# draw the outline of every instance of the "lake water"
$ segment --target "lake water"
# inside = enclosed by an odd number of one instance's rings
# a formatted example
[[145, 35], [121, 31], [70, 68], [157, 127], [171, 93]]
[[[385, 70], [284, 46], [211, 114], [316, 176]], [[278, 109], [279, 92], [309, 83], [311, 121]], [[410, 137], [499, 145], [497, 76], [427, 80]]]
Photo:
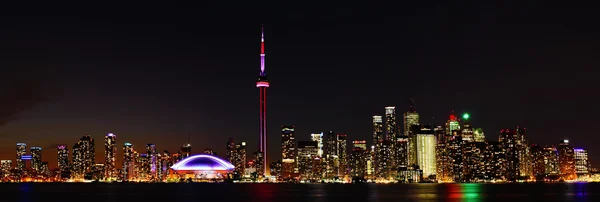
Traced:
[[186, 202], [190, 201], [207, 202], [211, 201], [226, 202], [352, 202], [376, 201], [380, 202], [397, 201], [498, 201], [508, 202], [529, 201], [600, 201], [600, 183], [548, 184], [387, 184], [184, 184], [120, 184], [116, 183], [110, 184], [98, 183], [94, 184], [58, 183], [38, 184], [22, 183], [20, 184], [0, 184], [0, 201], [17, 201], [21, 202], [54, 201], [66, 202], [71, 201], [94, 202], [106, 201], [151, 202]]

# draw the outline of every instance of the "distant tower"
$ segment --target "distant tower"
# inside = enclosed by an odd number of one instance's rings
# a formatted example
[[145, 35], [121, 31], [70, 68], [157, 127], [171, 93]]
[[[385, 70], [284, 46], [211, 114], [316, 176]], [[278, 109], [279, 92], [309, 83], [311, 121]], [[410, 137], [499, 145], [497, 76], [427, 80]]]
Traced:
[[135, 176], [135, 166], [134, 149], [134, 145], [128, 142], [125, 142], [123, 148], [123, 155], [124, 155], [123, 159], [122, 174], [123, 180], [129, 180], [133, 179], [133, 176]]
[[230, 163], [235, 164], [236, 160], [236, 152], [235, 147], [236, 145], [233, 138], [231, 137], [229, 137], [227, 142], [226, 149], [226, 158]]
[[16, 168], [18, 171], [22, 171], [26, 169], [26, 164], [25, 162], [22, 158], [22, 156], [26, 155], [26, 144], [24, 143], [17, 143], [16, 148]]
[[57, 156], [58, 154], [57, 158], [58, 164], [57, 164], [61, 172], [67, 172], [69, 169], [69, 154], [68, 147], [65, 145], [58, 145], [57, 150], [58, 148]]
[[108, 133], [105, 137], [105, 168], [105, 177], [108, 179], [116, 179], [117, 175], [116, 164], [116, 137], [117, 136], [112, 133]]
[[256, 169], [262, 170], [262, 174], [267, 174], [267, 167], [266, 169], [267, 161], [267, 129], [266, 114], [267, 116], [266, 109], [266, 91], [269, 86], [269, 82], [266, 75], [265, 68], [264, 38], [264, 30], [265, 29], [261, 28], [261, 51], [260, 55], [261, 61], [260, 67], [261, 69], [256, 83], [256, 87], [259, 88], [260, 103], [259, 112], [260, 113], [259, 118], [259, 150], [262, 154], [262, 167]]
[[31, 156], [31, 166], [35, 172], [41, 172], [42, 154], [42, 148], [40, 147], [32, 147], [30, 148]]

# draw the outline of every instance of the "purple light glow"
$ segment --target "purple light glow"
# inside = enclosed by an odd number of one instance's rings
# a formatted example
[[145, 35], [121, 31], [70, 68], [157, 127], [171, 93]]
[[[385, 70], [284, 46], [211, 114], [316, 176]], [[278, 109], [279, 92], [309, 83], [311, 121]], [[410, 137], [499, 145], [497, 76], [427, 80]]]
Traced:
[[575, 148], [574, 151], [579, 152], [583, 152], [584, 150], [585, 149]]
[[59, 145], [58, 148], [60, 150], [64, 149], [67, 147], [64, 145]]
[[232, 170], [235, 168], [232, 164], [212, 155], [202, 154], [191, 156], [173, 165], [171, 168], [175, 170], [200, 170], [204, 171], [209, 170]]
[[116, 135], [112, 134], [114, 133], [108, 133], [107, 136], [111, 136], [111, 137]]

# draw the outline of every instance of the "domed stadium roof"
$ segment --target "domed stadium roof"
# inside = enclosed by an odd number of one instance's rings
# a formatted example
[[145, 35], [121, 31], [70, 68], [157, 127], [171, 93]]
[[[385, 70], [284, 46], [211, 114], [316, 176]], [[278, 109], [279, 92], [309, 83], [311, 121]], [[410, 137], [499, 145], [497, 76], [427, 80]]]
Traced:
[[174, 170], [180, 170], [201, 171], [229, 171], [234, 169], [234, 166], [230, 163], [224, 160], [212, 155], [204, 154], [197, 155], [191, 156], [178, 162], [171, 167]]

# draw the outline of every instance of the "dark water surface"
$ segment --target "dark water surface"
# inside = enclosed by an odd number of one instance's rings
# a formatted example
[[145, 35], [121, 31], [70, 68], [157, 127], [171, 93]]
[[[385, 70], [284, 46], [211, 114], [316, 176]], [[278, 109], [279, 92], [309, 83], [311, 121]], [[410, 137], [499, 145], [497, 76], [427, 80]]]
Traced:
[[196, 201], [207, 202], [211, 201], [228, 202], [330, 202], [405, 201], [499, 201], [507, 202], [530, 201], [600, 201], [600, 183], [550, 184], [387, 184], [243, 184], [121, 184], [117, 183], [109, 184], [99, 183], [95, 184], [57, 183], [39, 184], [23, 183], [21, 184], [0, 184], [0, 201], [36, 202], [41, 201], [67, 201], [98, 202], [102, 201], [157, 202], [188, 202]]

